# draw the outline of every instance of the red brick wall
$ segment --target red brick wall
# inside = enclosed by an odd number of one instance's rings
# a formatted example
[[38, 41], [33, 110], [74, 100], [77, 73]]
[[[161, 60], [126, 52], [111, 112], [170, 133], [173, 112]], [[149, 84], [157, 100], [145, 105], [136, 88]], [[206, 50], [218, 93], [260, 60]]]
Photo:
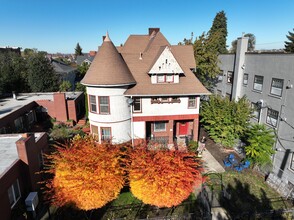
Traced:
[[27, 175], [28, 173], [27, 179], [30, 184], [30, 190], [35, 191], [36, 191], [40, 188], [38, 182], [41, 181], [41, 175], [36, 174], [36, 172], [39, 172], [41, 167], [40, 166], [40, 161], [39, 156], [41, 153], [41, 149], [45, 152], [48, 147], [47, 138], [46, 132], [42, 134], [44, 135], [40, 137], [36, 143], [35, 140], [34, 135], [31, 135], [27, 137], [25, 137], [20, 140], [16, 142], [18, 152], [20, 160], [21, 160], [25, 163], [24, 170], [25, 168]]
[[9, 171], [4, 174], [0, 179], [0, 207], [1, 219], [6, 220], [10, 220], [11, 218], [11, 209], [8, 194], [8, 188], [18, 179], [19, 181], [21, 193], [22, 196], [26, 194], [27, 192], [26, 188], [23, 183], [25, 182], [23, 178], [22, 179], [21, 165], [21, 161], [18, 161], [12, 165], [9, 170]]
[[173, 143], [173, 120], [168, 120], [170, 121], [164, 121], [166, 124], [166, 130], [164, 131], [154, 131], [154, 125], [152, 122], [151, 127], [151, 132], [154, 137], [168, 137], [169, 139], [168, 143], [171, 144]]
[[76, 122], [77, 124], [78, 119], [77, 117], [76, 104], [75, 100], [67, 100], [68, 117], [68, 118], [73, 120], [75, 124]]
[[68, 120], [67, 104], [66, 103], [65, 93], [54, 93], [54, 100], [55, 112], [56, 118], [58, 121], [62, 121], [64, 122]]
[[15, 129], [14, 120], [28, 112], [32, 109], [36, 107], [38, 105], [34, 102], [32, 102], [15, 111], [10, 113], [10, 114], [4, 117], [0, 120], [0, 128], [5, 127], [7, 128], [7, 133], [11, 131], [9, 130], [14, 131]]
[[42, 106], [47, 109], [48, 113], [48, 116], [49, 114], [52, 118], [56, 118], [56, 112], [55, 108], [54, 101], [48, 100], [38, 100], [36, 101], [39, 106]]
[[8, 189], [18, 178], [20, 187], [22, 200], [26, 198], [29, 192], [36, 191], [40, 188], [38, 182], [41, 181], [41, 175], [35, 173], [40, 171], [39, 160], [39, 154], [41, 153], [41, 149], [43, 149], [43, 152], [47, 152], [48, 148], [47, 138], [47, 134], [43, 133], [37, 140], [36, 143], [34, 136], [26, 135], [18, 141], [16, 143], [16, 148], [17, 148], [20, 160], [17, 160], [9, 169], [0, 179], [0, 207], [1, 219], [6, 220], [11, 219], [11, 209], [8, 196]]

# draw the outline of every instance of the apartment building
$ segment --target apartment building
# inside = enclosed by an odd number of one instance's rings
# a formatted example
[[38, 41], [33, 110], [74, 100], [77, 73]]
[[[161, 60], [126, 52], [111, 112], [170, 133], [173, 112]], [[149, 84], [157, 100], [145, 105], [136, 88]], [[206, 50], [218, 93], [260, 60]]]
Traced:
[[286, 53], [265, 53], [247, 52], [248, 38], [242, 37], [238, 39], [236, 54], [223, 54], [219, 56], [220, 62], [219, 66], [221, 70], [215, 90], [216, 93], [224, 97], [228, 97], [234, 101], [245, 95], [249, 100], [254, 110], [254, 118], [251, 120], [256, 123], [261, 123], [273, 128], [277, 136], [276, 142], [273, 147], [275, 151], [273, 158], [273, 174], [277, 179], [278, 184], [282, 181], [290, 186], [294, 186], [294, 90], [293, 86], [294, 82], [294, 54]]

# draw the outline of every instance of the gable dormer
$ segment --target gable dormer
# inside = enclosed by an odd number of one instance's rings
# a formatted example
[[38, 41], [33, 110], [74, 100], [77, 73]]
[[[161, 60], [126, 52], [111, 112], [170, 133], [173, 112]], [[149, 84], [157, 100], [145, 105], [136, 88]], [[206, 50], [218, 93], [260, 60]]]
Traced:
[[175, 58], [170, 49], [170, 47], [166, 46], [161, 53], [153, 65], [148, 73], [151, 77], [151, 82], [152, 84], [161, 83], [179, 83], [179, 77], [181, 74], [184, 75], [184, 72]]

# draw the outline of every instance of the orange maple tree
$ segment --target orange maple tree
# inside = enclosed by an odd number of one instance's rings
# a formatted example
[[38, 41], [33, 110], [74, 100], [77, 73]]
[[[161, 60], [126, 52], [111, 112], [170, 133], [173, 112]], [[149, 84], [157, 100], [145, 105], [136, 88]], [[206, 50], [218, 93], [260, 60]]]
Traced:
[[130, 189], [134, 196], [141, 200], [146, 204], [154, 205], [160, 207], [170, 207], [178, 205], [190, 195], [193, 191], [194, 187], [200, 186], [202, 182], [201, 167], [201, 161], [195, 158], [193, 153], [180, 151], [160, 150], [148, 150], [147, 147], [137, 147], [129, 153], [130, 158], [129, 173]]
[[99, 208], [103, 206], [110, 201], [116, 198], [119, 194], [125, 183], [125, 170], [121, 165], [124, 161], [125, 157], [119, 146], [116, 146], [108, 144], [98, 144], [90, 137], [84, 138], [76, 138], [71, 143], [64, 147], [57, 147], [57, 152], [47, 157], [53, 161], [48, 171], [54, 174], [53, 180], [47, 182], [48, 191], [47, 192], [47, 196], [51, 199], [52, 203], [58, 206], [62, 206], [66, 204], [73, 204], [78, 208], [84, 210], [89, 210]]

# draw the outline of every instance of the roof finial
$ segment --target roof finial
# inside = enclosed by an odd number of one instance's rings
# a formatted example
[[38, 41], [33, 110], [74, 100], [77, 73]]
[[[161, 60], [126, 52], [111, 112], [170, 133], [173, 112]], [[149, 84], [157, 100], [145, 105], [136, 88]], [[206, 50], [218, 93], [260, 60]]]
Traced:
[[111, 41], [109, 37], [108, 31], [106, 32], [106, 36], [104, 40], [105, 41]]

